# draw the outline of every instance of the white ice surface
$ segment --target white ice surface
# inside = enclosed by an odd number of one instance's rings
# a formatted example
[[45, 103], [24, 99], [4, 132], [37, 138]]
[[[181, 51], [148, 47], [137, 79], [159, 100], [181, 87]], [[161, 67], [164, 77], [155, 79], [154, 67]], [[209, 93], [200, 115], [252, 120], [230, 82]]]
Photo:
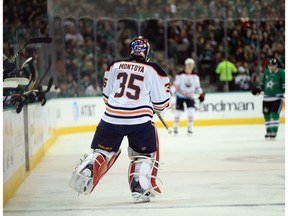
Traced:
[[159, 176], [163, 182], [162, 195], [151, 199], [151, 203], [134, 204], [129, 189], [127, 172], [130, 160], [127, 155], [127, 138], [122, 143], [122, 152], [115, 164], [103, 178], [92, 193], [88, 196], [80, 196], [67, 185], [72, 171], [82, 155], [90, 152], [90, 143], [94, 133], [85, 133], [61, 136], [52, 147], [39, 165], [31, 172], [13, 197], [4, 208], [3, 214], [7, 216], [110, 216], [122, 215], [130, 216], [176, 216], [281, 216], [285, 214], [285, 125], [281, 124], [276, 141], [264, 141], [265, 132], [264, 125], [225, 126], [209, 126], [195, 127], [192, 137], [186, 134], [186, 128], [181, 128], [178, 135], [169, 135], [165, 129], [159, 129], [160, 147], [161, 152]]

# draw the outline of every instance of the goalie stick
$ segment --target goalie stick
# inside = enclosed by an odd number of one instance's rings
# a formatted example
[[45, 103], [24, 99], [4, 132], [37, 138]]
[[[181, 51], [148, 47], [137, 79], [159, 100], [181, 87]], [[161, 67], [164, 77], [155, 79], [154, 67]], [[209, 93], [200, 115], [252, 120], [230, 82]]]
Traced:
[[166, 123], [165, 121], [159, 112], [155, 112], [161, 122], [164, 126], [170, 135], [171, 133], [172, 135], [172, 131]]

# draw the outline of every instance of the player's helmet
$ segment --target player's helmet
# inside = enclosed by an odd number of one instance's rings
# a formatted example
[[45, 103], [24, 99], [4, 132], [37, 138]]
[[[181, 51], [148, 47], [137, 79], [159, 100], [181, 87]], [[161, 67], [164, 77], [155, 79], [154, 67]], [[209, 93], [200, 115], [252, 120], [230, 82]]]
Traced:
[[273, 58], [272, 58], [270, 59], [269, 60], [268, 66], [269, 65], [277, 65], [278, 67], [278, 63], [277, 59]]
[[136, 37], [138, 38], [133, 39], [129, 45], [129, 55], [132, 59], [134, 57], [142, 59], [146, 61], [148, 61], [148, 57], [150, 50], [150, 45], [147, 39], [142, 36]]

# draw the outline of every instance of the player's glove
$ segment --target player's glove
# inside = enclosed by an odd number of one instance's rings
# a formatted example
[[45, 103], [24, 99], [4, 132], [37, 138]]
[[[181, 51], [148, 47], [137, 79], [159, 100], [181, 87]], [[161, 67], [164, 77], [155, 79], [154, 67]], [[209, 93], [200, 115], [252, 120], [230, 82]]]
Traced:
[[200, 96], [198, 98], [200, 102], [200, 103], [204, 101], [205, 97], [205, 93], [204, 93], [200, 94]]
[[253, 95], [257, 95], [261, 93], [261, 88], [259, 87], [253, 87], [251, 91], [251, 92]]
[[12, 95], [11, 98], [10, 103], [15, 106], [16, 106], [16, 112], [17, 114], [21, 112], [25, 102], [25, 97], [22, 95], [18, 93], [16, 93]]

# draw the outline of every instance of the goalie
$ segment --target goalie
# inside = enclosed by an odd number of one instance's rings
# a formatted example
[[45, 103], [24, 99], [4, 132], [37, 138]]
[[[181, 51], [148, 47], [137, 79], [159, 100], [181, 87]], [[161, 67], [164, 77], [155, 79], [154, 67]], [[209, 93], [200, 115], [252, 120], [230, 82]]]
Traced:
[[114, 62], [105, 73], [104, 78], [103, 98], [106, 105], [106, 109], [96, 130], [91, 146], [93, 151], [80, 162], [73, 173], [70, 182], [70, 186], [80, 194], [90, 194], [93, 190], [99, 181], [115, 162], [121, 153], [120, 146], [124, 136], [127, 136], [129, 144], [128, 151], [128, 155], [131, 160], [128, 173], [128, 179], [131, 192], [135, 203], [142, 202], [149, 202], [151, 197], [161, 193], [158, 183], [157, 175], [159, 163], [159, 145], [157, 131], [152, 119], [155, 111], [163, 114], [170, 106], [170, 81], [166, 73], [157, 64], [148, 62], [150, 47], [148, 40], [140, 36], [131, 41], [129, 48], [129, 55], [130, 59]]

